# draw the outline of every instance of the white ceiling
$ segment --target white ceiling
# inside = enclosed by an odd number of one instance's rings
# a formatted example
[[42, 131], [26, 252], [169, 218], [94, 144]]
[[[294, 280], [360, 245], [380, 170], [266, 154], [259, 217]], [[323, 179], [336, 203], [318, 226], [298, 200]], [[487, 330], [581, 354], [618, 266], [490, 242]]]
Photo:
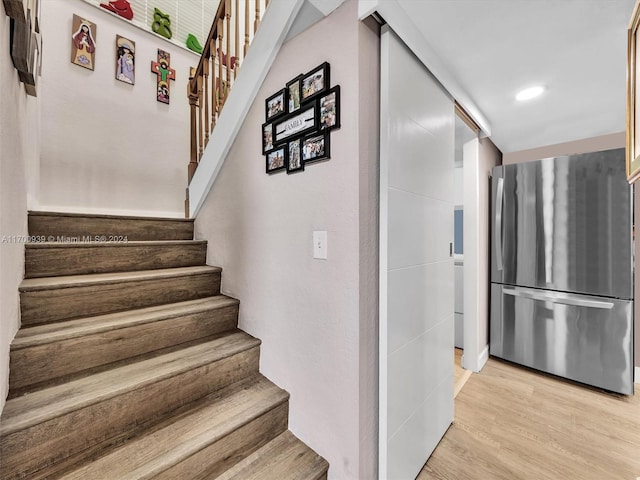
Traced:
[[[625, 127], [626, 35], [635, 0], [397, 0], [421, 30], [426, 40], [444, 65], [486, 117], [491, 127], [491, 139], [505, 153], [624, 131]], [[516, 102], [514, 96], [521, 89], [535, 84], [543, 84], [547, 91], [540, 97], [525, 103]]]

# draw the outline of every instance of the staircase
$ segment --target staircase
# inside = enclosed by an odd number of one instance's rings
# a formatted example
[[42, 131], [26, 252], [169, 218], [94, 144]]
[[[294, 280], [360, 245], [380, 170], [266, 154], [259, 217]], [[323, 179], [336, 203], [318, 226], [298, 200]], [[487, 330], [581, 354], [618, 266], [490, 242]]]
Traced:
[[22, 326], [10, 348], [10, 396], [0, 419], [0, 478], [111, 480], [137, 479], [300, 480], [327, 479], [328, 463], [288, 431], [288, 394], [258, 373], [260, 341], [237, 328], [239, 301], [220, 294], [221, 269], [205, 265], [207, 242], [193, 240], [193, 220], [76, 215], [39, 212], [29, 214], [29, 234], [49, 240], [25, 245], [25, 278], [20, 288]]

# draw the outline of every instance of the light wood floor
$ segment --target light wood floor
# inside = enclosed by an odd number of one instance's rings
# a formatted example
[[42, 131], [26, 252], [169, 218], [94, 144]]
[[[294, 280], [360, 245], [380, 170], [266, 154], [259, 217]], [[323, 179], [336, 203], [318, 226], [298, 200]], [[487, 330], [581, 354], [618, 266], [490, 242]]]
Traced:
[[470, 377], [472, 373], [470, 370], [466, 370], [462, 368], [462, 358], [463, 350], [461, 349], [455, 348], [454, 359], [454, 399], [458, 394], [462, 388]]
[[473, 375], [455, 400], [455, 420], [418, 477], [418, 479], [467, 480], [636, 480], [640, 475], [640, 386], [636, 383], [636, 397], [626, 397], [603, 392], [539, 373], [491, 358], [481, 373]]

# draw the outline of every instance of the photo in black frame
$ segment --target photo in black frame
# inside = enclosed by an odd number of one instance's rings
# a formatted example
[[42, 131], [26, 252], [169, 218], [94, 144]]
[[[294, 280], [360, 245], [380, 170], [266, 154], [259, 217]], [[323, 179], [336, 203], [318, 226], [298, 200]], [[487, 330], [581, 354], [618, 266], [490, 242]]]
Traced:
[[262, 125], [263, 136], [262, 149], [262, 153], [265, 154], [274, 148], [273, 136], [273, 123], [268, 122]]
[[266, 173], [269, 174], [285, 169], [287, 164], [287, 157], [288, 145], [283, 145], [273, 150], [266, 155]]
[[307, 136], [302, 139], [302, 159], [305, 164], [321, 160], [330, 158], [330, 135], [327, 130], [319, 133], [313, 133]]
[[324, 63], [315, 68], [303, 76], [301, 80], [301, 102], [305, 102], [315, 97], [329, 88], [330, 82], [330, 70], [328, 62], [324, 62]]
[[300, 108], [301, 100], [301, 81], [304, 75], [300, 75], [286, 84], [288, 103], [287, 113], [292, 113], [296, 111]]
[[302, 161], [301, 138], [297, 138], [288, 142], [287, 169], [288, 174], [304, 170], [304, 162]]
[[288, 89], [284, 88], [266, 99], [265, 104], [266, 121], [269, 121], [285, 113], [286, 113], [287, 99], [287, 90]]
[[329, 90], [329, 92], [319, 97], [319, 128], [322, 130], [328, 130], [340, 128], [340, 86], [338, 85]]

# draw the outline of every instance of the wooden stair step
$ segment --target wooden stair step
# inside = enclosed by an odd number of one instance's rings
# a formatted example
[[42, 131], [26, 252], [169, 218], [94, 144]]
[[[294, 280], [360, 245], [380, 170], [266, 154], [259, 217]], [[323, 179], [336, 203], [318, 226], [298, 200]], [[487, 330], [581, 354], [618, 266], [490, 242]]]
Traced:
[[40, 387], [42, 383], [139, 355], [231, 330], [237, 328], [238, 300], [220, 295], [212, 297], [110, 314], [24, 328], [19, 330], [11, 345], [10, 358], [10, 389], [13, 396], [22, 395], [28, 386]]
[[258, 450], [218, 477], [208, 476], [205, 480], [326, 480], [329, 466], [328, 462], [287, 430]]
[[206, 261], [207, 241], [172, 240], [168, 241], [91, 242], [81, 243], [59, 243], [55, 242], [29, 243], [25, 245], [25, 278], [58, 276], [161, 269], [204, 265]]
[[194, 224], [192, 219], [142, 217], [48, 212], [39, 212], [31, 211], [28, 216], [28, 227], [29, 235], [48, 239], [52, 237], [51, 241], [68, 241], [72, 239], [93, 238], [103, 236], [109, 237], [116, 236], [126, 236], [128, 241], [149, 240], [193, 240]]
[[23, 326], [123, 311], [131, 309], [190, 300], [219, 294], [220, 288], [221, 269], [217, 267], [199, 266], [131, 272], [109, 273], [26, 279], [20, 284], [21, 310], [21, 320]]
[[167, 420], [152, 431], [128, 442], [105, 456], [94, 461], [63, 476], [64, 480], [118, 480], [147, 478], [162, 479], [178, 479], [203, 478], [207, 475], [217, 476], [249, 454], [257, 450], [287, 428], [288, 404], [289, 394], [258, 374], [252, 381], [234, 385], [197, 403], [196, 407]]
[[4, 478], [20, 478], [47, 467], [53, 468], [68, 457], [91, 453], [92, 448], [103, 448], [123, 437], [130, 436], [141, 426], [186, 404], [257, 373], [258, 369], [260, 341], [241, 331], [234, 331], [207, 342], [142, 361], [116, 368], [8, 400], [0, 419], [0, 459]]

